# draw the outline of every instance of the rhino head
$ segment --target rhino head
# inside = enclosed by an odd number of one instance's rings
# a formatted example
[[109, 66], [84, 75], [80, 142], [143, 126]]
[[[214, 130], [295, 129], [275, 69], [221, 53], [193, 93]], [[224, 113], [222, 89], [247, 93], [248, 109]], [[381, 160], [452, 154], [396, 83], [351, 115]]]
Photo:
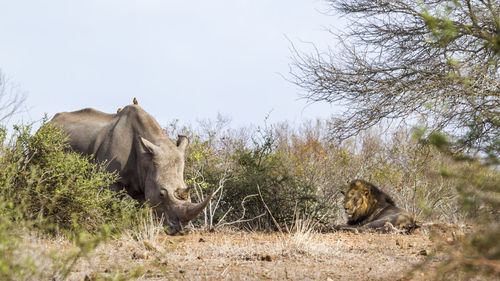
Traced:
[[213, 192], [201, 202], [196, 204], [191, 202], [189, 196], [189, 189], [186, 185], [183, 179], [185, 150], [189, 142], [187, 137], [179, 135], [176, 146], [172, 146], [170, 140], [166, 139], [157, 144], [151, 142], [144, 138], [140, 137], [140, 141], [144, 149], [144, 154], [141, 161], [140, 168], [145, 174], [140, 177], [143, 181], [145, 199], [148, 204], [153, 207], [157, 215], [163, 218], [163, 222], [166, 232], [171, 235], [182, 231], [189, 221], [195, 218], [208, 204], [213, 194]]

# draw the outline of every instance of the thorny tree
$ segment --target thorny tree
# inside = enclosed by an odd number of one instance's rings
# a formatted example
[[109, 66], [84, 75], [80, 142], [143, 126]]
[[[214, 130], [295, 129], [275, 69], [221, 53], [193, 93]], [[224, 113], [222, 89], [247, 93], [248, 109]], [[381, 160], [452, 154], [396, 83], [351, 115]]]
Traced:
[[431, 130], [452, 132], [463, 148], [490, 153], [500, 150], [500, 80], [499, 69], [500, 47], [500, 4], [498, 0], [462, 0], [448, 1], [426, 0], [419, 1], [405, 0], [327, 0], [333, 12], [345, 16], [349, 23], [345, 32], [330, 30], [339, 40], [341, 49], [337, 52], [322, 52], [318, 50], [312, 54], [302, 53], [296, 50], [291, 68], [292, 81], [305, 90], [304, 97], [312, 102], [323, 101], [343, 105], [346, 109], [336, 121], [331, 132], [332, 136], [341, 140], [354, 135], [384, 120], [396, 119], [403, 120], [415, 117], [425, 120]]

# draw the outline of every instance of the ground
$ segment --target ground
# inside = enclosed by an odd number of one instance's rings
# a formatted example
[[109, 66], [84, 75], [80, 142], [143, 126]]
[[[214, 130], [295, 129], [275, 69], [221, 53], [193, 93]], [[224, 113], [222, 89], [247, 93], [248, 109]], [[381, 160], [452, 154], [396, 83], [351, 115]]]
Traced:
[[[403, 235], [399, 234], [356, 233], [339, 232], [322, 234], [300, 233], [296, 234], [228, 232], [222, 233], [195, 233], [184, 236], [176, 237], [157, 235], [153, 241], [146, 239], [138, 241], [124, 237], [99, 246], [92, 258], [79, 260], [68, 279], [71, 280], [90, 280], [113, 276], [137, 276], [139, 280], [317, 280], [399, 280], [406, 276], [408, 271], [424, 260], [426, 254], [432, 252], [432, 243], [426, 234]], [[419, 278], [413, 275], [412, 279]]]
[[[344, 232], [320, 233], [300, 232], [291, 234], [233, 231], [202, 232], [198, 230], [183, 236], [167, 236], [157, 229], [145, 227], [143, 231], [126, 233], [120, 237], [102, 243], [86, 257], [81, 258], [71, 267], [71, 261], [56, 257], [67, 257], [74, 253], [78, 253], [78, 247], [64, 239], [53, 239], [30, 237], [29, 255], [35, 259], [35, 266], [48, 272], [57, 272], [44, 276], [48, 280], [77, 280], [81, 281], [102, 280], [293, 280], [431, 280], [439, 262], [445, 256], [436, 249], [436, 240], [452, 243], [458, 234], [449, 232], [432, 235], [425, 231], [418, 231], [410, 235], [401, 234], [363, 233]], [[42, 259], [36, 257], [41, 248], [52, 254], [53, 259]], [[424, 268], [410, 273], [416, 266], [422, 263], [425, 259], [429, 259]], [[58, 267], [69, 268], [67, 277], [64, 269], [53, 270]], [[32, 280], [42, 280], [39, 275]], [[480, 277], [466, 280], [482, 280]]]

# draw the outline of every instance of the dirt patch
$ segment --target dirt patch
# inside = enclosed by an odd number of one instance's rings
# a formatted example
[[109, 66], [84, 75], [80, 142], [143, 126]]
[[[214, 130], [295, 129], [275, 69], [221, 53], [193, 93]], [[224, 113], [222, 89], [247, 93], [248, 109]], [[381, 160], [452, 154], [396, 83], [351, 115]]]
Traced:
[[[106, 280], [357, 280], [433, 280], [439, 263], [446, 259], [448, 253], [440, 252], [439, 243], [450, 245], [458, 241], [463, 233], [455, 230], [431, 233], [424, 228], [410, 235], [396, 234], [340, 232], [328, 233], [298, 233], [292, 234], [233, 232], [194, 232], [184, 236], [168, 236], [159, 231], [134, 232], [101, 244], [88, 256], [78, 259], [65, 280], [85, 281]], [[35, 236], [27, 236], [24, 243], [25, 252], [17, 253], [19, 257], [32, 256], [33, 264], [43, 274], [33, 275], [32, 280], [62, 280], [69, 263], [66, 257], [79, 252], [78, 248], [65, 239], [46, 239]], [[409, 272], [424, 261], [425, 265], [410, 276]], [[478, 276], [462, 280], [487, 280]]]
[[[236, 233], [193, 233], [187, 236], [175, 237], [159, 235], [154, 241], [136, 241], [125, 237], [100, 246], [89, 259], [82, 259], [73, 270], [69, 280], [84, 280], [85, 276], [90, 280], [121, 276], [136, 277], [140, 280], [319, 280], [396, 280], [404, 278], [409, 270], [426, 258], [421, 252], [432, 253], [432, 244], [427, 235], [421, 234], [404, 235], [396, 234], [363, 233], [293, 234]], [[420, 278], [414, 275], [411, 280]]]

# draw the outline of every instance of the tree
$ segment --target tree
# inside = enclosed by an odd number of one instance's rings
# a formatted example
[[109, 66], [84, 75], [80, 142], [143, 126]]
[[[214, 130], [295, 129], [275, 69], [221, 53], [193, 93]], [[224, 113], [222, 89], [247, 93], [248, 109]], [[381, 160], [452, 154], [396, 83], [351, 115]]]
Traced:
[[312, 54], [302, 53], [296, 50], [291, 68], [292, 81], [306, 91], [302, 96], [312, 102], [324, 101], [344, 105], [346, 109], [335, 120], [331, 136], [343, 140], [371, 127], [384, 120], [411, 120], [415, 117], [426, 122], [431, 131], [442, 131], [451, 133], [459, 147], [470, 151], [492, 153], [500, 151], [500, 74], [499, 70], [500, 48], [500, 3], [495, 0], [459, 0], [449, 1], [427, 0], [418, 1], [406, 0], [327, 0], [334, 11], [348, 19], [347, 31], [330, 31], [340, 42], [340, 52], [316, 52]]
[[17, 112], [18, 112], [25, 100], [25, 94], [21, 92], [18, 87], [9, 82], [5, 75], [0, 68], [0, 123], [3, 122]]
[[[347, 105], [343, 116], [337, 119], [331, 135], [343, 140], [386, 119], [410, 119], [416, 116], [425, 120], [430, 130], [415, 130], [415, 135], [425, 144], [433, 144], [455, 160], [466, 160], [467, 164], [456, 168], [443, 168], [439, 173], [444, 177], [451, 177], [456, 180], [456, 187], [463, 210], [468, 210], [479, 228], [462, 240], [447, 246], [449, 258], [441, 262], [439, 273], [443, 280], [458, 279], [464, 271], [467, 277], [474, 276], [481, 272], [487, 275], [498, 275], [500, 252], [498, 247], [500, 194], [500, 174], [498, 170], [498, 156], [500, 152], [500, 2], [496, 0], [455, 0], [449, 1], [427, 0], [327, 0], [334, 10], [350, 20], [347, 31], [337, 33], [341, 48], [338, 53], [318, 51], [312, 55], [296, 52], [291, 72], [296, 84], [306, 90], [304, 97], [313, 102], [322, 101]], [[463, 153], [454, 153], [453, 146], [469, 152], [480, 152], [477, 157], [463, 157]], [[450, 142], [443, 132], [452, 137]], [[421, 266], [426, 267], [428, 261]]]

